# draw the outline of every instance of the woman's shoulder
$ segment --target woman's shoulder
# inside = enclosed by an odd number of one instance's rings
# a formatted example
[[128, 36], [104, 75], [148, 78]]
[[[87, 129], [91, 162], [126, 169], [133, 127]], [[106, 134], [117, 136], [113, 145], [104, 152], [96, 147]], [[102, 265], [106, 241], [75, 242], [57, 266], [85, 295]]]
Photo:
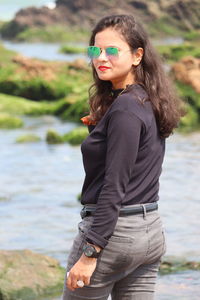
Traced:
[[149, 100], [148, 94], [142, 86], [138, 84], [134, 84], [136, 85], [132, 85], [130, 89], [125, 93], [120, 95], [115, 99], [110, 108], [109, 112], [108, 117], [112, 115], [115, 111], [119, 111], [122, 113], [132, 115], [137, 117], [148, 127], [152, 121], [154, 115], [151, 103]]
[[133, 85], [132, 85], [130, 89], [125, 93], [123, 93], [116, 98], [112, 104], [110, 108], [110, 113], [114, 112], [116, 110], [131, 112], [135, 113], [140, 112], [138, 111], [144, 112], [149, 109], [149, 104], [146, 102], [150, 102], [148, 96], [148, 95], [145, 90], [141, 85], [137, 84]]

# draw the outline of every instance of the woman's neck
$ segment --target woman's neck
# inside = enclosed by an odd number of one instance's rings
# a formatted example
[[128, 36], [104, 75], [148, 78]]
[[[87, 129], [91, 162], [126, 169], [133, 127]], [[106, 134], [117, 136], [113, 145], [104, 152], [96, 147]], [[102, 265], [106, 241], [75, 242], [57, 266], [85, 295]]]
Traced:
[[136, 83], [135, 79], [132, 73], [131, 76], [129, 73], [129, 76], [123, 80], [119, 80], [114, 82], [113, 80], [112, 83], [112, 88], [115, 89], [122, 89], [126, 88], [127, 85], [131, 85]]

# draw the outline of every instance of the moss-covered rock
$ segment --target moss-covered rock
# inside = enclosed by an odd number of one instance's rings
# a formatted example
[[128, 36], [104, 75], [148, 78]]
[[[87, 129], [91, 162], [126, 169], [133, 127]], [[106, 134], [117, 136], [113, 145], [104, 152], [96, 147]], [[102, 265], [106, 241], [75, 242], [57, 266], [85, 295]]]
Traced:
[[[0, 300], [37, 300], [43, 298], [53, 297], [55, 295], [61, 295], [63, 287], [65, 272], [65, 268], [61, 267], [58, 261], [51, 257], [33, 252], [29, 250], [0, 250]], [[200, 270], [200, 262], [193, 261], [189, 261], [186, 259], [175, 257], [164, 257], [159, 270], [160, 274], [162, 275], [179, 272], [186, 270]]]
[[183, 36], [185, 40], [192, 41], [200, 41], [200, 30], [190, 30], [190, 31], [185, 33]]
[[80, 203], [81, 198], [81, 194], [80, 192], [77, 196], [77, 199]]
[[176, 81], [176, 86], [178, 90], [178, 92], [180, 96], [184, 101], [186, 103], [186, 107], [187, 113], [182, 119], [181, 117], [179, 130], [183, 132], [191, 132], [191, 131], [200, 129], [200, 94], [199, 94], [190, 86], [186, 84], [184, 84], [178, 81]]
[[86, 114], [88, 110], [87, 97], [83, 98], [83, 96], [81, 96], [82, 98], [83, 99], [79, 100], [80, 99], [80, 95], [74, 97], [78, 100], [75, 102], [74, 102], [64, 111], [63, 112], [61, 116], [63, 120], [69, 120], [73, 121], [80, 122], [81, 117], [82, 117]]
[[8, 22], [8, 23], [1, 27], [0, 32], [5, 36], [9, 35], [15, 37], [15, 40], [22, 42], [22, 41], [33, 42], [55, 43], [58, 42], [68, 42], [81, 41], [87, 43], [89, 38], [90, 32], [91, 31], [87, 30], [81, 28], [75, 29], [70, 29], [67, 27], [62, 25], [62, 24], [53, 25], [48, 25], [44, 27], [35, 26], [31, 28], [32, 27], [25, 27], [20, 31], [15, 34], [14, 33], [11, 26], [12, 22]]
[[172, 71], [176, 79], [183, 84], [186, 84], [186, 88], [188, 86], [193, 88], [195, 92], [199, 94], [200, 96], [200, 58], [195, 58], [191, 56], [188, 56], [181, 59], [181, 60], [176, 63], [175, 62], [172, 66], [171, 72]]
[[30, 300], [39, 299], [39, 297], [43, 295], [46, 296], [50, 295], [61, 294], [62, 290], [65, 270], [62, 268], [57, 260], [48, 256], [43, 255], [35, 253], [29, 250], [12, 250], [14, 251], [0, 250], [0, 298], [2, 300], [13, 300], [17, 299], [24, 300]]
[[[88, 65], [84, 59], [71, 62], [49, 62], [28, 58], [20, 55], [16, 55], [11, 58], [6, 52], [4, 48], [2, 56], [0, 56], [0, 93], [18, 96], [39, 101], [43, 100], [54, 101], [65, 97], [74, 92], [78, 86], [82, 93], [85, 89], [86, 83], [88, 86], [89, 79], [91, 76]], [[4, 56], [8, 55], [5, 61]], [[1, 46], [0, 51], [1, 52]]]
[[34, 134], [28, 134], [20, 136], [16, 139], [16, 143], [29, 143], [41, 141], [41, 138]]
[[13, 77], [5, 78], [2, 76], [0, 79], [0, 93], [11, 94], [16, 96], [20, 96], [32, 100], [43, 100], [43, 99], [51, 101], [59, 99], [65, 97], [70, 91], [71, 93], [71, 87], [67, 85], [66, 80], [67, 79], [63, 77], [59, 79], [53, 80], [50, 82], [40, 77], [30, 79], [16, 78]]
[[24, 115], [30, 115], [37, 116], [47, 114], [51, 114], [58, 115], [65, 111], [70, 105], [69, 100], [67, 99], [61, 99], [55, 102], [50, 103], [46, 101], [36, 102], [38, 101], [31, 101], [27, 99], [20, 97], [3, 94], [0, 94], [0, 113], [7, 113], [15, 115], [15, 114]]
[[46, 136], [46, 140], [48, 144], [59, 144], [64, 143], [64, 140], [62, 136], [57, 133], [54, 129], [49, 129]]
[[0, 129], [13, 129], [23, 127], [24, 123], [23, 122], [19, 117], [15, 116], [5, 113], [0, 113]]
[[88, 131], [87, 127], [82, 126], [77, 128], [76, 128], [71, 131], [63, 136], [63, 140], [66, 142], [70, 143], [72, 145], [77, 145], [81, 144], [84, 139], [88, 136]]
[[[60, 117], [62, 120], [80, 122], [80, 118], [87, 114], [89, 110], [88, 101], [88, 89], [92, 81], [90, 68], [86, 62], [82, 59], [67, 63], [48, 63], [37, 60], [22, 58], [15, 56], [4, 48], [0, 46], [0, 67], [0, 93], [1, 90], [10, 95], [0, 94], [0, 113], [12, 114], [18, 118], [18, 115], [35, 115], [52, 114]], [[192, 87], [188, 84], [176, 82], [176, 84], [181, 96], [189, 106], [187, 115], [180, 121], [180, 130], [186, 132], [198, 129], [200, 125], [200, 99], [199, 94], [194, 91]], [[191, 43], [178, 46], [164, 46], [164, 55], [169, 63], [173, 62], [173, 59], [178, 59], [187, 53], [194, 54], [198, 52], [198, 43]], [[32, 99], [30, 102], [25, 97]], [[53, 75], [54, 79], [49, 81]], [[11, 95], [21, 95], [15, 97]], [[175, 78], [175, 73], [172, 74]]]
[[68, 133], [61, 135], [58, 133], [53, 129], [48, 130], [46, 137], [46, 139], [47, 143], [52, 144], [58, 144], [67, 142], [68, 143], [72, 145], [77, 145], [81, 144], [84, 139], [88, 136], [88, 131], [87, 127], [81, 126], [74, 129]]
[[16, 55], [16, 52], [12, 50], [6, 49], [0, 42], [0, 60], [1, 64], [5, 65], [3, 64], [10, 62], [13, 56]]
[[189, 133], [195, 130], [196, 128], [196, 130], [200, 129], [199, 119], [199, 115], [198, 115], [197, 111], [194, 110], [194, 108], [188, 105], [186, 110], [187, 112], [185, 116], [181, 118], [180, 123], [179, 131], [182, 132], [187, 132]]
[[172, 62], [177, 61], [184, 57], [189, 55], [194, 57], [196, 58], [200, 58], [200, 53], [199, 44], [197, 43], [186, 43], [186, 42], [180, 45], [162, 45], [156, 46], [156, 47], [159, 52], [168, 62]]
[[144, 23], [144, 28], [145, 26], [148, 33], [149, 33], [151, 37], [157, 38], [161, 38], [161, 39], [165, 36], [182, 36], [183, 33], [181, 29], [177, 26], [171, 22], [169, 22], [169, 19], [165, 17], [162, 17], [152, 22], [145, 25]]
[[169, 274], [170, 273], [174, 273], [186, 270], [200, 270], [200, 262], [191, 261], [187, 261], [187, 260], [183, 258], [171, 257], [167, 257], [165, 258], [164, 258], [161, 264], [160, 269], [159, 271], [161, 275]]
[[[137, 15], [149, 32], [152, 26], [154, 33], [162, 35], [165, 34], [178, 36], [178, 33], [194, 30], [199, 30], [200, 4], [198, 0], [176, 0], [170, 1], [164, 0], [160, 1], [154, 0], [143, 0], [139, 1], [121, 0], [108, 0], [110, 1], [101, 0], [91, 1], [57, 0], [55, 8], [50, 9], [44, 6], [40, 8], [34, 7], [30, 7], [20, 10], [11, 21], [1, 27], [1, 34], [6, 38], [14, 38], [30, 40], [36, 40], [40, 39], [44, 40], [53, 41], [73, 38], [77, 40], [83, 39], [85, 30], [90, 32], [96, 20], [105, 16], [105, 12], [112, 14], [119, 13], [119, 8], [121, 13], [125, 13], [129, 12], [130, 14]], [[81, 33], [78, 37], [76, 31]]]
[[76, 47], [71, 45], [65, 45], [61, 47], [60, 50], [61, 53], [70, 54], [75, 54], [86, 53], [86, 49], [81, 47], [77, 47], [76, 45]]
[[[80, 122], [80, 119], [86, 112], [88, 110], [87, 103], [86, 90], [82, 95], [77, 87], [73, 94], [70, 94], [66, 97], [57, 101], [50, 103], [46, 101], [41, 101], [39, 102], [35, 101], [31, 101], [27, 99], [20, 97], [3, 94], [0, 94], [0, 113], [12, 115], [25, 115], [36, 116], [48, 114], [53, 115], [60, 116], [64, 120], [68, 120]], [[83, 100], [79, 99], [83, 98]]]

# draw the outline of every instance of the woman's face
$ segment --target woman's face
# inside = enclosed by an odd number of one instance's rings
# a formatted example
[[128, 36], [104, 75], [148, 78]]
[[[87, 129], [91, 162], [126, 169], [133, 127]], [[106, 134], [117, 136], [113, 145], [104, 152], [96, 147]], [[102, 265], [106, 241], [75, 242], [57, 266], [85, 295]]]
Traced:
[[[138, 48], [136, 52], [132, 53], [130, 47], [120, 34], [120, 33], [113, 28], [109, 28], [97, 33], [95, 37], [95, 41], [94, 46], [101, 47], [101, 53], [99, 57], [91, 59], [100, 80], [111, 81], [113, 88], [117, 89], [118, 88], [125, 88], [127, 84], [131, 84], [135, 82], [134, 74], [133, 70], [135, 66], [139, 64], [142, 58], [143, 52], [143, 48]], [[106, 56], [105, 49], [110, 46], [119, 48], [119, 52], [118, 56]], [[108, 68], [101, 68], [101, 66], [104, 66]]]

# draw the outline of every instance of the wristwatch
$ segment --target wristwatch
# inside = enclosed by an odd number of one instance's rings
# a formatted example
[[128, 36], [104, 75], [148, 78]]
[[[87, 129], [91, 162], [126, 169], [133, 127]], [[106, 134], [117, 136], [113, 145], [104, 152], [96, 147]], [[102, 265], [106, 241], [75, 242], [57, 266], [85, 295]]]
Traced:
[[93, 246], [89, 244], [85, 244], [83, 247], [83, 253], [84, 253], [86, 257], [93, 258], [98, 258], [100, 254], [100, 252], [97, 252], [97, 251], [94, 246]]

